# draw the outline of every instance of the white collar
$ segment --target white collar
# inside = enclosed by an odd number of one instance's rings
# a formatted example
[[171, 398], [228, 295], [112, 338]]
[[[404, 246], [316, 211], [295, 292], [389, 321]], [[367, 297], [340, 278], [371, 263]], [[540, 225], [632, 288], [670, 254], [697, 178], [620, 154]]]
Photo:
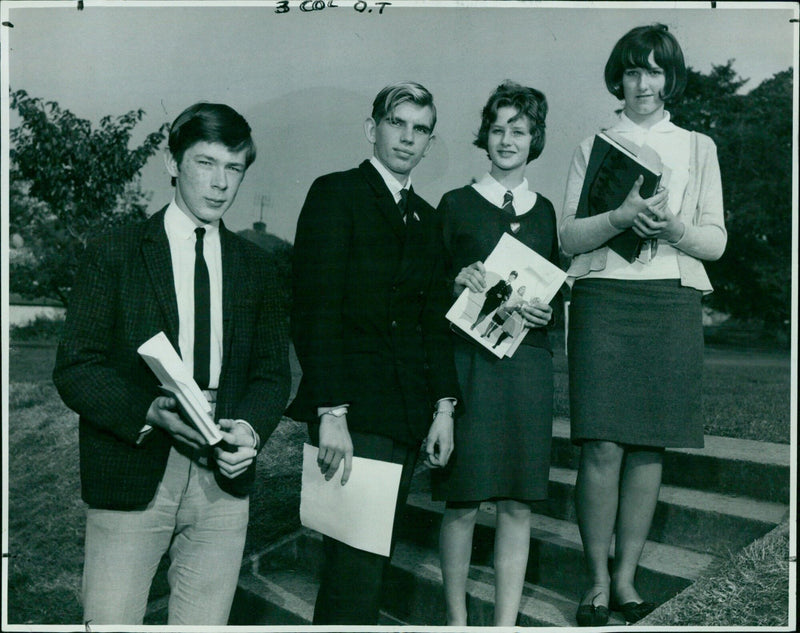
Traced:
[[616, 126], [619, 131], [625, 131], [634, 132], [638, 134], [646, 134], [650, 132], [657, 132], [664, 133], [671, 132], [679, 128], [671, 121], [671, 117], [669, 112], [665, 110], [663, 118], [649, 128], [642, 127], [633, 121], [626, 115], [624, 111], [620, 112], [619, 121], [618, 125]]
[[398, 201], [401, 189], [409, 189], [411, 186], [411, 179], [410, 174], [404, 186], [379, 160], [373, 155], [369, 160], [381, 176], [393, 197]]
[[[472, 185], [474, 189], [488, 201], [495, 206], [502, 208], [504, 196], [508, 190], [494, 178], [488, 171], [483, 177]], [[527, 178], [523, 178], [522, 182], [514, 189], [510, 190], [514, 197], [514, 207], [518, 216], [530, 210], [536, 202], [537, 194], [529, 190]]]
[[195, 229], [201, 227], [206, 229], [206, 235], [210, 237], [214, 233], [218, 231], [219, 225], [219, 221], [210, 224], [206, 223], [198, 225], [181, 210], [174, 198], [167, 207], [164, 218], [165, 228], [169, 234], [173, 235], [181, 239], [195, 239]]

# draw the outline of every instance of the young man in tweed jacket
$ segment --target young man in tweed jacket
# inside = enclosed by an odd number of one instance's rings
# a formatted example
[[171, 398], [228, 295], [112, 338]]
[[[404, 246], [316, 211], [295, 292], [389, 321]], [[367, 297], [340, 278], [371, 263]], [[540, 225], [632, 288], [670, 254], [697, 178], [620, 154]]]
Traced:
[[[171, 126], [166, 164], [176, 189], [174, 201], [144, 222], [114, 230], [89, 244], [69, 302], [65, 331], [58, 350], [54, 381], [65, 403], [79, 414], [82, 498], [88, 503], [83, 589], [84, 617], [87, 624], [142, 624], [151, 582], [163, 554], [169, 550], [169, 624], [226, 624], [239, 573], [248, 519], [248, 494], [253, 484], [256, 453], [279, 421], [290, 391], [287, 320], [274, 270], [260, 249], [226, 229], [221, 220], [256, 154], [248, 123], [228, 105], [199, 103], [182, 112]], [[181, 415], [173, 398], [160, 395], [157, 380], [136, 352], [139, 345], [163, 330], [214, 404], [215, 418], [228, 445], [212, 449]], [[196, 290], [196, 267], [205, 263], [205, 290]], [[196, 309], [195, 298], [208, 297], [205, 303]], [[195, 316], [206, 314], [201, 328]]]

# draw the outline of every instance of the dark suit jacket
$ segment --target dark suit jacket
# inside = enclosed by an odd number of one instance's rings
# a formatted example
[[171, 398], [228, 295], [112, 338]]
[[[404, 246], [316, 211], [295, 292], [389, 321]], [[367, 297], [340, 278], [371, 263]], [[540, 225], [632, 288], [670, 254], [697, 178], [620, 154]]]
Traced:
[[513, 288], [506, 281], [501, 279], [487, 291], [485, 300], [481, 309], [481, 313], [488, 313], [496, 308], [510, 297]]
[[[58, 350], [53, 379], [64, 402], [79, 415], [82, 498], [92, 506], [125, 509], [149, 503], [162, 477], [173, 439], [156, 427], [141, 445], [135, 444], [151, 403], [159, 394], [155, 377], [137, 353], [138, 346], [162, 330], [178, 351], [178, 310], [169, 245], [164, 226], [164, 209], [143, 222], [118, 229], [88, 244], [69, 302], [64, 332]], [[264, 442], [279, 421], [288, 397], [290, 378], [288, 363], [288, 323], [275, 276], [263, 251], [220, 225], [223, 289], [223, 355], [215, 417], [246, 419], [258, 432]], [[248, 494], [254, 480], [255, 463], [247, 472], [232, 480], [216, 473], [220, 486], [236, 495]]]
[[298, 221], [293, 258], [293, 302], [291, 332], [303, 374], [297, 395], [288, 412], [294, 419], [316, 422], [316, 407], [349, 403], [348, 428], [352, 430], [388, 436], [406, 443], [416, 443], [427, 434], [436, 399], [459, 395], [445, 313], [451, 299], [444, 271], [441, 228], [433, 208], [412, 192], [408, 199], [409, 209], [419, 216], [406, 226], [387, 186], [368, 160], [357, 168], [320, 177], [311, 186]]

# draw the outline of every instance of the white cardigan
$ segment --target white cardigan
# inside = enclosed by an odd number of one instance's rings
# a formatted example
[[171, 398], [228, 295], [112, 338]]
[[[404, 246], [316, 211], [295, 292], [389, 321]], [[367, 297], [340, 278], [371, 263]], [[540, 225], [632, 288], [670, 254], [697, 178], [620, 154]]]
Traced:
[[[725, 229], [721, 179], [715, 144], [709, 136], [690, 131], [690, 151], [689, 180], [677, 216], [683, 221], [685, 228], [683, 236], [671, 246], [677, 249], [681, 285], [699, 289], [706, 295], [713, 290], [701, 260], [716, 260], [723, 254], [727, 240], [727, 233]], [[579, 278], [594, 270], [605, 269], [608, 246], [595, 247], [598, 242], [602, 244], [619, 233], [609, 220], [610, 211], [587, 218], [576, 219], [577, 206], [594, 137], [584, 140], [575, 151], [567, 180], [565, 200], [559, 225], [559, 234], [562, 250], [569, 255], [575, 255], [567, 274], [572, 278]]]

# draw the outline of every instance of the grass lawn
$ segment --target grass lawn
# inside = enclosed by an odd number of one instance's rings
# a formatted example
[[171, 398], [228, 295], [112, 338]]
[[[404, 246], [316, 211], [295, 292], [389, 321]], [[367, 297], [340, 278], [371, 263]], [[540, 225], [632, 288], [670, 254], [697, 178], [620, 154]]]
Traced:
[[[9, 501], [8, 620], [15, 624], [73, 624], [81, 622], [79, 595], [85, 518], [78, 480], [77, 416], [62, 404], [50, 379], [55, 349], [49, 341], [34, 343], [12, 342], [9, 359], [9, 465], [8, 497]], [[705, 410], [708, 433], [785, 443], [789, 441], [789, 360], [787, 352], [748, 353], [722, 348], [709, 348], [706, 355]], [[259, 457], [259, 484], [251, 500], [251, 519], [246, 548], [251, 552], [298, 527], [301, 449], [306, 436], [304, 425], [284, 419]], [[566, 365], [562, 350], [557, 349], [554, 358], [556, 370], [556, 414], [568, 416]], [[154, 583], [153, 596], [163, 595], [166, 590], [163, 571]], [[779, 536], [777, 547], [782, 553], [783, 542]], [[786, 578], [786, 572], [779, 570], [776, 575]]]
[[728, 558], [716, 572], [700, 579], [681, 594], [658, 609], [641, 624], [647, 626], [730, 627], [745, 627], [746, 631], [758, 627], [778, 627], [787, 625], [789, 597], [789, 524], [788, 519], [764, 536]]

